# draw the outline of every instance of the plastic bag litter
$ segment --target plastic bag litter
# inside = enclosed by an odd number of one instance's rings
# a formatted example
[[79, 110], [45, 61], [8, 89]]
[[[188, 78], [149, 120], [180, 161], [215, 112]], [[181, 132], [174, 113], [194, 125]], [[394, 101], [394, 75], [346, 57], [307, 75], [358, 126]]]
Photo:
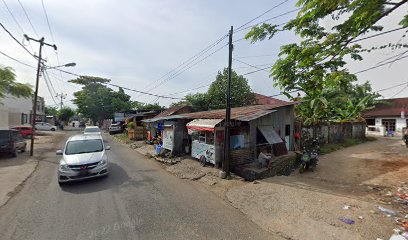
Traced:
[[379, 206], [378, 205], [378, 209], [382, 212], [388, 215], [394, 216], [395, 214], [396, 216], [396, 212], [392, 210]]

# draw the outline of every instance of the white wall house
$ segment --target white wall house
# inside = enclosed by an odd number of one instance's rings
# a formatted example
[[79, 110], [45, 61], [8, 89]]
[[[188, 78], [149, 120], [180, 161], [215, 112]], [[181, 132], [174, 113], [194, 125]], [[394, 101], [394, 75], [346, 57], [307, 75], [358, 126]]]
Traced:
[[0, 99], [0, 128], [8, 128], [12, 126], [19, 125], [26, 123], [29, 123], [33, 104], [31, 98], [22, 98], [14, 97], [10, 95], [6, 95], [5, 97]]
[[363, 115], [366, 120], [368, 126], [375, 126], [376, 130], [384, 129], [385, 133], [392, 132], [393, 135], [400, 136], [404, 128], [408, 127], [408, 98], [398, 98], [394, 99], [386, 99], [384, 100], [386, 103], [376, 105], [375, 108], [365, 112]]

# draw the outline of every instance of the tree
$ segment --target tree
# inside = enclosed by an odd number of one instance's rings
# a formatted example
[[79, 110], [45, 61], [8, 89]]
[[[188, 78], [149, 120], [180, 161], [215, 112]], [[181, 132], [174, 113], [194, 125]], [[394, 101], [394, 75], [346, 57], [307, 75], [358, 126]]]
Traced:
[[81, 76], [81, 77], [68, 81], [70, 82], [82, 85], [82, 90], [75, 92], [74, 95], [75, 99], [73, 101], [78, 107], [78, 112], [82, 114], [85, 117], [91, 119], [95, 123], [101, 124], [104, 119], [109, 118], [113, 118], [114, 112], [125, 112], [131, 110], [132, 106], [132, 101], [130, 101], [130, 96], [125, 93], [121, 88], [116, 92], [109, 88], [103, 84], [111, 81], [103, 78], [88, 76]]
[[164, 107], [159, 105], [158, 103], [150, 104], [138, 102], [134, 102], [132, 106], [134, 109], [141, 110], [162, 110], [166, 108]]
[[45, 110], [45, 114], [48, 115], [56, 116], [58, 113], [58, 111], [56, 107], [47, 107], [46, 105]]
[[63, 107], [63, 108], [59, 110], [57, 114], [57, 118], [61, 121], [65, 122], [66, 125], [72, 116], [73, 117], [75, 115], [75, 111], [69, 107]]
[[[309, 107], [314, 106], [323, 111], [318, 120], [325, 119], [331, 110], [330, 105], [336, 98], [325, 98], [324, 96], [333, 85], [351, 84], [358, 78], [346, 69], [346, 59], [363, 60], [360, 52], [369, 51], [353, 41], [366, 33], [383, 30], [382, 26], [377, 25], [378, 21], [388, 16], [408, 1], [402, 0], [395, 2], [383, 0], [376, 1], [370, 0], [344, 0], [340, 1], [326, 0], [299, 0], [297, 5], [301, 8], [296, 18], [290, 21], [280, 29], [278, 25], [264, 24], [252, 28], [245, 37], [253, 42], [252, 43], [266, 39], [271, 39], [277, 33], [281, 31], [293, 31], [302, 38], [301, 43], [293, 43], [282, 46], [279, 54], [279, 58], [272, 67], [271, 74], [275, 82], [275, 86], [279, 87], [290, 98], [289, 92], [300, 91], [305, 93], [304, 99]], [[330, 16], [334, 21], [334, 26], [330, 28], [321, 26], [322, 20], [327, 20]], [[401, 27], [408, 27], [408, 14], [400, 22]], [[389, 43], [378, 48], [391, 47], [401, 47], [401, 44]], [[369, 107], [370, 101], [360, 106]], [[314, 110], [309, 109], [310, 114], [305, 117], [310, 117]], [[342, 105], [340, 110], [345, 110], [347, 105]], [[327, 105], [322, 103], [322, 98], [326, 99]], [[321, 103], [316, 105], [317, 101]]]
[[33, 92], [31, 86], [28, 84], [24, 84], [16, 82], [16, 76], [12, 68], [8, 67], [1, 67], [0, 65], [0, 99], [4, 97], [7, 93], [12, 95], [13, 96], [18, 97], [22, 97], [27, 98], [31, 97]]
[[[233, 71], [232, 70], [231, 89], [231, 107], [237, 107], [244, 106], [254, 104], [255, 100], [255, 96], [250, 87], [248, 83], [247, 79]], [[227, 89], [228, 77], [228, 69], [224, 68], [223, 72], [219, 71], [214, 82], [210, 86], [205, 97], [208, 102], [208, 109], [220, 109], [225, 108], [226, 100]], [[198, 100], [202, 101], [204, 100], [203, 96], [195, 96], [196, 98], [199, 97]]]

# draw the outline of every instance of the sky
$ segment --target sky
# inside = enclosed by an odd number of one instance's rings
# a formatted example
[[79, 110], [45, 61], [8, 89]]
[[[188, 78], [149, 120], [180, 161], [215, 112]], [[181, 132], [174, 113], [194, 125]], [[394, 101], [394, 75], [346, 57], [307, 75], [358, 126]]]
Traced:
[[[199, 59], [196, 65], [187, 65], [188, 69], [175, 77], [161, 77], [227, 34], [232, 25], [236, 29], [273, 7], [283, 2], [283, 0], [226, 1], [210, 0], [203, 1], [195, 0], [132, 0], [111, 1], [105, 0], [53, 0], [43, 0], [50, 26], [49, 30], [41, 0], [1, 0], [0, 5], [0, 22], [20, 41], [31, 51], [38, 55], [38, 43], [24, 40], [23, 33], [35, 38], [44, 37], [47, 43], [56, 44], [59, 49], [55, 52], [52, 48], [45, 46], [43, 53], [49, 67], [75, 62], [75, 67], [64, 67], [60, 69], [83, 75], [97, 76], [110, 79], [111, 83], [131, 89], [180, 98], [189, 93], [204, 92], [215, 78], [217, 72], [228, 65], [228, 56], [227, 37], [218, 43]], [[276, 59], [282, 45], [299, 41], [298, 37], [288, 32], [280, 33], [272, 39], [252, 44], [247, 40], [242, 39], [249, 29], [233, 33], [234, 47], [234, 58], [262, 68], [272, 65]], [[36, 61], [4, 31], [0, 28], [0, 51], [22, 62], [35, 67], [25, 66], [0, 54], [0, 65], [13, 67], [19, 81], [35, 85]], [[380, 90], [392, 86], [408, 82], [407, 66], [408, 57], [397, 62], [358, 75], [358, 82], [370, 81], [374, 90]], [[48, 88], [44, 78], [40, 78], [39, 95], [44, 97], [48, 106], [56, 106], [59, 100], [54, 96], [59, 93], [67, 94], [64, 104], [73, 107], [73, 92], [80, 90], [80, 86], [67, 82], [76, 77], [54, 70], [48, 70], [50, 82]], [[374, 66], [383, 60], [405, 51], [404, 49], [386, 49], [363, 55], [365, 61], [359, 62], [350, 61], [347, 66], [352, 73]], [[267, 70], [245, 75], [254, 92], [270, 96], [281, 93], [275, 88]], [[359, 42], [365, 47], [375, 46], [390, 42], [407, 43], [408, 37], [402, 39], [403, 30]], [[158, 103], [165, 107], [178, 99], [164, 99], [125, 90], [132, 100], [147, 103]], [[251, 25], [295, 9], [295, 1], [289, 0], [247, 25]], [[385, 26], [385, 31], [396, 28], [398, 22], [408, 10], [407, 4], [380, 23]], [[396, 97], [408, 97], [408, 89], [405, 85], [380, 92], [385, 98]], [[233, 60], [233, 68], [239, 75], [251, 72], [257, 69]], [[267, 22], [277, 24], [284, 23], [296, 16], [296, 11]], [[328, 19], [322, 23], [328, 27], [332, 24]], [[275, 96], [285, 100], [285, 96]], [[206, 59], [200, 60], [209, 55]]]

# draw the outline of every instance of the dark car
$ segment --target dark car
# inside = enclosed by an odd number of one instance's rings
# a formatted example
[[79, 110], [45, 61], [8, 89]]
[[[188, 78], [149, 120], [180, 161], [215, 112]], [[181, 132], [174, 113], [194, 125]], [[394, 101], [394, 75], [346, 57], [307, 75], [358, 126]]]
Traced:
[[32, 128], [31, 126], [27, 126], [23, 125], [24, 126], [19, 126], [13, 127], [11, 128], [19, 131], [23, 137], [24, 138], [31, 138], [33, 134]]
[[16, 157], [19, 151], [24, 152], [26, 151], [26, 147], [27, 143], [26, 142], [19, 131], [11, 129], [12, 130], [0, 130], [0, 153], [5, 153], [9, 154], [14, 157]]

